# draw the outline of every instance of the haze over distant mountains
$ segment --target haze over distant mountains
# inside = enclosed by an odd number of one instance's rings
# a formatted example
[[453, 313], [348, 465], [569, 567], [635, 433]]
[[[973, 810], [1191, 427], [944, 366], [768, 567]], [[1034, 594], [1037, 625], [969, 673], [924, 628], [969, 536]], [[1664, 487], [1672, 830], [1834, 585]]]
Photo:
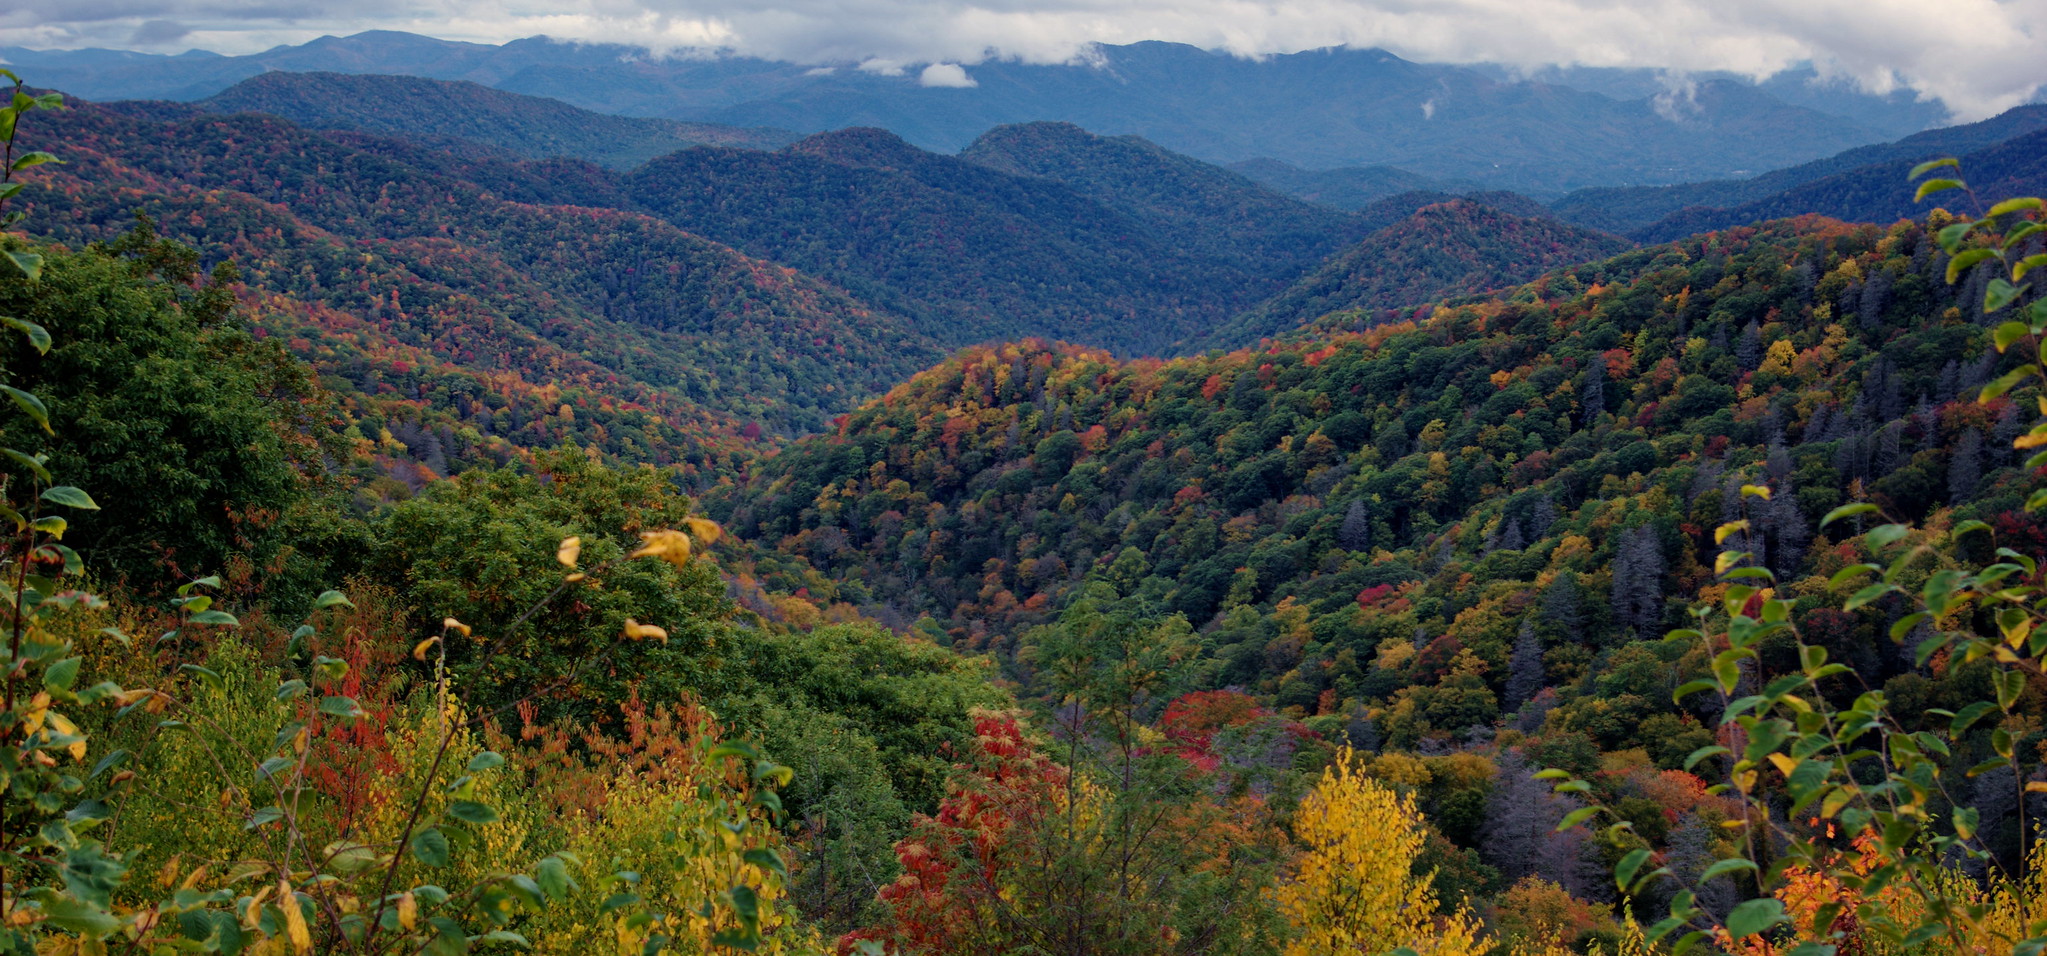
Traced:
[[1527, 80], [1494, 69], [1413, 63], [1379, 50], [1328, 49], [1250, 60], [1159, 41], [1099, 48], [1093, 61], [1063, 66], [997, 62], [927, 73], [813, 67], [744, 57], [652, 58], [633, 48], [531, 38], [496, 46], [372, 31], [235, 57], [196, 52], [171, 56], [100, 50], [45, 52], [0, 47], [0, 58], [31, 73], [36, 82], [91, 99], [200, 100], [269, 70], [396, 74], [475, 82], [498, 90], [554, 97], [600, 113], [811, 133], [854, 126], [882, 127], [927, 150], [957, 152], [993, 126], [1045, 120], [1069, 121], [1100, 134], [1132, 134], [1211, 163], [1274, 158], [1308, 169], [1386, 165], [1429, 177], [1552, 196], [1580, 187], [1675, 183], [1760, 173], [1895, 137], [1937, 120], [1932, 107], [1897, 95], [1877, 97], [1790, 76], [1760, 85], [1720, 75], [1678, 83], [1645, 71], [1577, 71]]

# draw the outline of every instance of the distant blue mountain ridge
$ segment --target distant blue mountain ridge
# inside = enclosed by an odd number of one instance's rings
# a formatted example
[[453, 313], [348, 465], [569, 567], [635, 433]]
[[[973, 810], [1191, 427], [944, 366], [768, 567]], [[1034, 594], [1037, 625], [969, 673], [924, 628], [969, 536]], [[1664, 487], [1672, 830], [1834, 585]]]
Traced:
[[1388, 166], [1437, 180], [1553, 198], [1579, 188], [1670, 184], [1750, 175], [1815, 160], [1942, 121], [1935, 107], [1901, 96], [1877, 97], [1816, 80], [1779, 77], [1761, 85], [1732, 75], [1694, 78], [1675, 100], [1652, 71], [1559, 71], [1522, 78], [1498, 68], [1413, 63], [1381, 50], [1334, 48], [1251, 60], [1162, 41], [1102, 47], [1084, 64], [1042, 65], [996, 60], [967, 67], [972, 87], [925, 87], [913, 70], [901, 75], [730, 56], [652, 57], [637, 48], [530, 38], [493, 46], [378, 30], [238, 56], [194, 52], [172, 56], [108, 50], [42, 51], [0, 47], [0, 57], [37, 83], [92, 100], [201, 100], [271, 71], [388, 74], [473, 82], [496, 90], [555, 98], [598, 113], [809, 133], [855, 126], [884, 127], [925, 150], [957, 152], [991, 127], [1043, 120], [1067, 121], [1105, 135], [1135, 134], [1176, 152], [1219, 164], [1269, 158], [1306, 169]]

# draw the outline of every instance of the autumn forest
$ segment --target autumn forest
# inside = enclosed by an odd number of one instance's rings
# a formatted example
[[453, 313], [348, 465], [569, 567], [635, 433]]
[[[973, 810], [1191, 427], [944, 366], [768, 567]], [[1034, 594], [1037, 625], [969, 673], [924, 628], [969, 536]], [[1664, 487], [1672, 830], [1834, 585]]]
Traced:
[[581, 953], [1160, 956], [2038, 956], [2047, 930], [2047, 302], [2030, 273], [2047, 265], [2047, 105], [1885, 137], [1841, 120], [1747, 177], [1642, 172], [1694, 140], [1643, 141], [1640, 163], [1565, 173], [1529, 133], [1513, 170], [1219, 161], [1069, 121], [1000, 122], [946, 150], [929, 126], [803, 126], [800, 98], [711, 121], [363, 69], [275, 69], [185, 92], [79, 98], [16, 66], [0, 109], [0, 580], [0, 953]]

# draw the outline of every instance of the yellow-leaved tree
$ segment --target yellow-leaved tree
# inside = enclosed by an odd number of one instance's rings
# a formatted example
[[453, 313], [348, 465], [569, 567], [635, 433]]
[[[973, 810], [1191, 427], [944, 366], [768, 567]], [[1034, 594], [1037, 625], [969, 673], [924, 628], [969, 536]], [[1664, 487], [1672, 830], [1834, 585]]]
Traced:
[[1412, 798], [1360, 774], [1355, 752], [1346, 747], [1302, 802], [1295, 826], [1297, 841], [1307, 849], [1296, 862], [1295, 876], [1275, 890], [1279, 907], [1295, 932], [1285, 956], [1327, 956], [1407, 950], [1419, 956], [1474, 956], [1491, 948], [1491, 941], [1481, 937], [1478, 922], [1465, 906], [1444, 907], [1431, 888], [1431, 874], [1412, 872], [1425, 840], [1424, 824]]

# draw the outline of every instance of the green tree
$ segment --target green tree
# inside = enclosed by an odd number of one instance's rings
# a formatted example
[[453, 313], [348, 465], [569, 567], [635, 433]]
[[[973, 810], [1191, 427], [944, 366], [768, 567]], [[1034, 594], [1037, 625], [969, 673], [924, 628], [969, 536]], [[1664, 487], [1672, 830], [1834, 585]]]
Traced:
[[[326, 402], [306, 367], [274, 344], [252, 338], [234, 308], [232, 266], [216, 268], [209, 283], [196, 284], [197, 258], [191, 250], [157, 237], [146, 219], [119, 242], [73, 251], [41, 246], [39, 277], [0, 276], [0, 313], [49, 328], [53, 343], [45, 354], [18, 340], [0, 346], [9, 386], [37, 394], [47, 406], [50, 430], [19, 417], [0, 423], [0, 442], [49, 455], [51, 465], [87, 487], [120, 491], [100, 513], [78, 520], [71, 538], [100, 568], [145, 589], [220, 566], [230, 554], [275, 548], [274, 534], [300, 517], [294, 512], [311, 496], [322, 468], [319, 437], [329, 426]], [[10, 239], [15, 251], [31, 248]]]

